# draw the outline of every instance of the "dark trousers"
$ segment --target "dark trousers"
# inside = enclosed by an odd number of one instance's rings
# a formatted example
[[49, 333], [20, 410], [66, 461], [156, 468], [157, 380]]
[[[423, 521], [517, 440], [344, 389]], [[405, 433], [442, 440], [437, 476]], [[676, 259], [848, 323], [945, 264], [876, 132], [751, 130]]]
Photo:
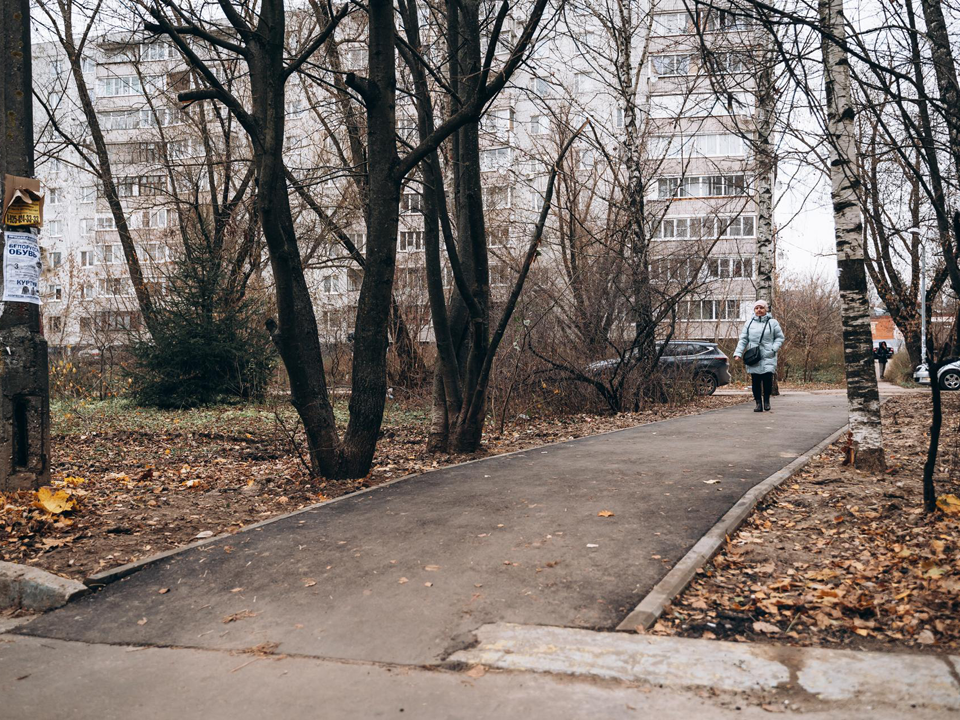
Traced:
[[773, 373], [769, 372], [766, 373], [756, 373], [751, 375], [752, 381], [752, 389], [754, 398], [757, 403], [768, 402], [772, 391]]
[[886, 364], [887, 360], [881, 360], [877, 362], [879, 362], [880, 372], [880, 378], [884, 378]]

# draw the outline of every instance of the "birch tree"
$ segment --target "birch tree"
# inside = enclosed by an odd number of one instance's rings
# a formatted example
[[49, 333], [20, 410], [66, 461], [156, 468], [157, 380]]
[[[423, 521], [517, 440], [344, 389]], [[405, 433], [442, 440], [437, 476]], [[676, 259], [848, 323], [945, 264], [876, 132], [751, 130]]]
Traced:
[[860, 187], [849, 59], [843, 41], [846, 33], [843, 0], [819, 0], [818, 7], [821, 26], [830, 36], [824, 35], [821, 42], [826, 100], [827, 135], [830, 147], [830, 172], [844, 341], [844, 356], [851, 441], [851, 458], [855, 467], [868, 472], [883, 472], [885, 467], [879, 395], [873, 361], [871, 328], [863, 245], [863, 225], [858, 194]]

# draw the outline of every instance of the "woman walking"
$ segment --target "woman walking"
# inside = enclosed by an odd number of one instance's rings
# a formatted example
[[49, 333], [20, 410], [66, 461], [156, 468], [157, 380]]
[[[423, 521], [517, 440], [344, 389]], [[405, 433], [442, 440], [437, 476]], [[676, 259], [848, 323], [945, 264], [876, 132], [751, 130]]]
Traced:
[[784, 336], [778, 321], [768, 316], [769, 305], [765, 300], [758, 300], [754, 307], [754, 316], [744, 326], [741, 332], [739, 342], [734, 353], [734, 359], [743, 359], [747, 372], [751, 375], [753, 395], [756, 402], [755, 412], [770, 411], [770, 396], [772, 389], [773, 377], [777, 364], [777, 354], [784, 341]]

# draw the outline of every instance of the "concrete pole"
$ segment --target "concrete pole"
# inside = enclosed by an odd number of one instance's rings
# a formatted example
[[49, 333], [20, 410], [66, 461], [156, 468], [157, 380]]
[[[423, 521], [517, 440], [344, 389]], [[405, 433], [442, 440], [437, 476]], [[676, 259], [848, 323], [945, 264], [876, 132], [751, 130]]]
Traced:
[[[50, 470], [48, 346], [42, 335], [38, 305], [22, 302], [0, 303], [0, 490], [33, 489], [49, 482]], [[29, 0], [1, 0], [0, 5], [0, 61], [3, 65], [3, 85], [0, 89], [0, 116], [4, 133], [0, 141], [0, 169], [3, 173], [30, 178], [35, 172], [34, 163], [32, 96], [32, 72]], [[3, 271], [0, 261], [0, 278]]]

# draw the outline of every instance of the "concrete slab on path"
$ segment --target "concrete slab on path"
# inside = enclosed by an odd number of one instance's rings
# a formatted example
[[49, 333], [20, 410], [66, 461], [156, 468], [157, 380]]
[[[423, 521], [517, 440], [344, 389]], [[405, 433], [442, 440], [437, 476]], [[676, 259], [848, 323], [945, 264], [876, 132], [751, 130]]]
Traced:
[[464, 645], [478, 627], [494, 621], [611, 630], [743, 493], [846, 423], [846, 405], [843, 396], [802, 395], [775, 399], [774, 413], [757, 414], [743, 405], [454, 466], [324, 505], [171, 557], [18, 629], [18, 633], [89, 642], [237, 649], [278, 642], [280, 652], [321, 657], [409, 664], [436, 663]]
[[725, 692], [789, 691], [794, 701], [838, 702], [847, 701], [907, 709], [920, 706], [960, 712], [960, 656], [862, 652], [838, 649], [792, 647], [759, 643], [740, 643], [698, 639], [601, 633], [574, 629], [497, 623], [477, 630], [478, 646], [454, 654], [450, 660], [508, 670], [574, 675], [677, 688], [706, 688]]
[[0, 634], [0, 720], [178, 720], [198, 718], [205, 720], [261, 720], [265, 718], [405, 718], [411, 720], [554, 720], [639, 719], [676, 720], [767, 720], [771, 711], [790, 709], [790, 718], [801, 714], [805, 720], [938, 720], [944, 713], [923, 708], [879, 707], [865, 699], [836, 703], [811, 703], [784, 693], [720, 694], [667, 687], [641, 686], [541, 674], [489, 671], [479, 678], [465, 673], [295, 657], [268, 657], [184, 648], [142, 648], [118, 645], [100, 645]]

